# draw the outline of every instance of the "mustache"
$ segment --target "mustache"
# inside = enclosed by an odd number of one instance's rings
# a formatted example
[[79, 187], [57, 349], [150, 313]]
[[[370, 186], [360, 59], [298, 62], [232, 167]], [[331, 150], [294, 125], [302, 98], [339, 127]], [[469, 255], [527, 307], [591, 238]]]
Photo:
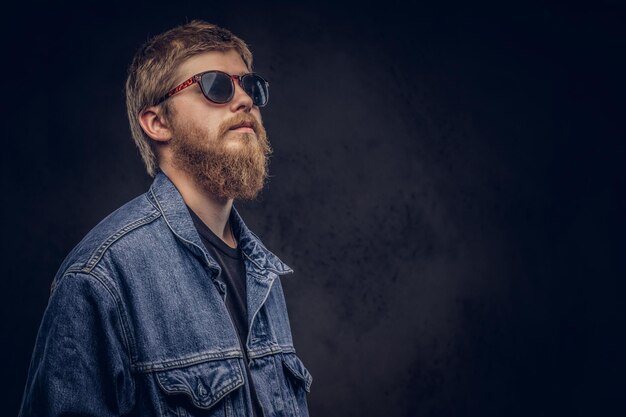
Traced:
[[239, 125], [244, 124], [249, 124], [258, 136], [260, 129], [260, 122], [253, 116], [247, 113], [240, 113], [225, 121], [220, 124], [219, 133], [220, 137], [224, 136], [230, 129]]

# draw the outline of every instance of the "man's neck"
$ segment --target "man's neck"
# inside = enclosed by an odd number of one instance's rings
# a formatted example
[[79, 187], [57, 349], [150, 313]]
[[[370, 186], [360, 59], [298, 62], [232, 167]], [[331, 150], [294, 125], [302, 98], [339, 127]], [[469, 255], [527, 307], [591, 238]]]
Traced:
[[203, 222], [206, 226], [229, 246], [234, 248], [238, 246], [235, 238], [232, 234], [229, 222], [229, 218], [233, 203], [233, 199], [221, 199], [209, 194], [204, 190], [187, 174], [171, 167], [162, 167], [163, 171], [177, 188], [186, 204]]

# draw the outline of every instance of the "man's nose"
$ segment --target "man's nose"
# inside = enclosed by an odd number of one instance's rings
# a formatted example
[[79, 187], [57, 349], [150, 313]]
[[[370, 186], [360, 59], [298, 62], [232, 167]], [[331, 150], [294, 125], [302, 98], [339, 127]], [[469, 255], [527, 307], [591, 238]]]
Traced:
[[242, 111], [248, 112], [252, 109], [253, 105], [253, 101], [251, 97], [244, 91], [240, 84], [239, 79], [234, 79], [233, 81], [235, 88], [233, 99], [231, 101], [231, 109], [233, 112]]

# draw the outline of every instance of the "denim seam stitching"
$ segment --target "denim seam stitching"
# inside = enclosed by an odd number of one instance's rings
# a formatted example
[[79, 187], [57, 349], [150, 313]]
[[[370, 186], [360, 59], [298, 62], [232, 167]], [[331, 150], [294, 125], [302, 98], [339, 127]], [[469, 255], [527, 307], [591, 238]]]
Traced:
[[290, 353], [279, 346], [270, 346], [260, 349], [253, 349], [249, 351], [249, 358], [254, 359], [275, 354], [286, 353]]
[[213, 360], [231, 359], [243, 357], [242, 352], [238, 350], [232, 350], [234, 351], [229, 351], [214, 353], [204, 353], [195, 355], [182, 359], [169, 360], [156, 362], [151, 362], [137, 363], [133, 364], [133, 370], [138, 372], [147, 373], [155, 371], [163, 371], [194, 365]]
[[118, 313], [120, 316], [120, 322], [121, 322], [124, 340], [129, 353], [129, 357], [131, 361], [130, 365], [132, 370], [133, 363], [136, 361], [137, 355], [137, 350], [135, 341], [131, 334], [129, 325], [130, 321], [123, 305], [121, 298], [113, 288], [109, 288], [104, 277], [100, 277], [95, 271], [91, 270], [85, 272], [100, 282], [108, 289], [114, 299]]
[[133, 339], [130, 335], [127, 316], [122, 306], [121, 301], [116, 292], [109, 286], [104, 278], [99, 276], [92, 271], [89, 271], [85, 268], [80, 269], [72, 268], [68, 270], [63, 274], [63, 278], [68, 279], [67, 276], [71, 274], [75, 275], [79, 273], [86, 277], [91, 277], [101, 285], [110, 295], [114, 303], [117, 314], [118, 314], [122, 330], [122, 335], [124, 340], [124, 344], [127, 351], [130, 362], [129, 367], [132, 370], [135, 359], [135, 354], [136, 346]]
[[90, 272], [100, 260], [108, 248], [116, 241], [129, 232], [141, 226], [149, 223], [158, 218], [162, 214], [157, 211], [146, 217], [137, 220], [123, 227], [112, 235], [96, 249], [87, 263], [84, 268], [85, 272]]

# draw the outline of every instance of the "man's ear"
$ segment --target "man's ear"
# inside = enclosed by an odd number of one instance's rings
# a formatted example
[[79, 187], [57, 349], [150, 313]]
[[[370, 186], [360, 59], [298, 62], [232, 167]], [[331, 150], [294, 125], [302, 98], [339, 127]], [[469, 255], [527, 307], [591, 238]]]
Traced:
[[159, 142], [164, 143], [170, 140], [172, 136], [169, 123], [164, 116], [163, 109], [156, 106], [145, 108], [139, 115], [139, 123], [146, 134], [151, 138]]

